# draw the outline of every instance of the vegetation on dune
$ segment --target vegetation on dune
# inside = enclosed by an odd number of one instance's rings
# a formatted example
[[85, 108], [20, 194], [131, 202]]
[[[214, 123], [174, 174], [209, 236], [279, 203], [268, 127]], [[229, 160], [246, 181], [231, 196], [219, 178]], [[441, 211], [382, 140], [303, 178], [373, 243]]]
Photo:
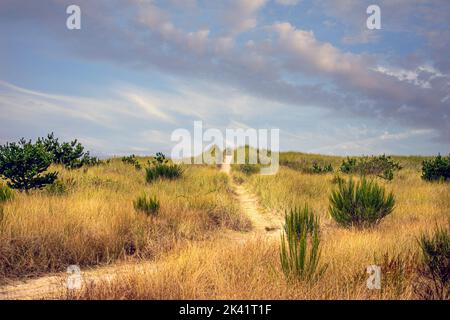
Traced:
[[442, 157], [439, 153], [439, 155], [433, 159], [429, 160], [424, 160], [422, 168], [422, 179], [429, 181], [436, 181], [434, 180], [442, 181], [446, 181], [450, 180], [450, 155], [446, 157]]
[[353, 158], [347, 157], [347, 159], [343, 160], [340, 170], [344, 173], [356, 173], [360, 175], [375, 175], [382, 178], [391, 181], [394, 177], [394, 173], [402, 168], [399, 163], [395, 161], [389, 156], [383, 155], [379, 156], [363, 157], [357, 158]]
[[281, 237], [280, 258], [282, 269], [288, 279], [294, 279], [310, 281], [316, 280], [324, 271], [324, 267], [319, 266], [320, 254], [320, 226], [318, 217], [306, 206], [301, 209], [297, 208], [291, 210], [285, 214], [285, 219], [284, 232]]
[[336, 222], [344, 226], [368, 227], [378, 224], [382, 219], [393, 211], [395, 202], [395, 198], [392, 192], [387, 195], [383, 187], [381, 187], [374, 181], [369, 181], [363, 177], [360, 181], [356, 182], [351, 178], [347, 181], [339, 181], [337, 189], [333, 190], [330, 196], [330, 203], [329, 212]]
[[435, 299], [448, 300], [450, 296], [450, 235], [447, 227], [436, 227], [432, 234], [423, 234], [419, 239], [419, 243], [422, 255], [422, 264], [419, 269], [419, 273], [421, 277], [419, 284], [416, 288], [416, 292], [424, 299]]
[[14, 189], [25, 190], [29, 190], [35, 188], [42, 188], [46, 185], [53, 183], [57, 178], [58, 172], [46, 172], [52, 162], [52, 154], [47, 151], [41, 143], [33, 143], [22, 138], [18, 143], [10, 143], [0, 146], [0, 175], [7, 179], [8, 186]]
[[[233, 166], [233, 176], [257, 196], [261, 206], [276, 215], [285, 212], [283, 233], [280, 242], [250, 237], [239, 245], [225, 237], [221, 240], [214, 231], [229, 229], [240, 231], [249, 230], [250, 224], [237, 203], [228, 177], [212, 166], [179, 166], [172, 163], [159, 153], [150, 160], [145, 172], [134, 169], [149, 159], [133, 156], [110, 160], [87, 170], [73, 170], [81, 162], [55, 159], [42, 142], [26, 146], [37, 153], [29, 159], [46, 159], [47, 166], [37, 174], [43, 176], [50, 171], [59, 170], [58, 178], [42, 186], [45, 190], [25, 193], [15, 192], [0, 184], [0, 279], [37, 275], [48, 272], [63, 271], [72, 263], [82, 267], [110, 263], [122, 259], [142, 260], [156, 257], [156, 272], [135, 272], [131, 269], [113, 280], [88, 286], [69, 298], [97, 299], [321, 299], [448, 299], [449, 241], [448, 229], [442, 227], [430, 233], [430, 227], [434, 222], [442, 226], [448, 219], [448, 209], [450, 205], [450, 185], [446, 183], [428, 183], [427, 180], [443, 180], [446, 157], [424, 161], [423, 176], [442, 178], [421, 178], [420, 173], [423, 157], [380, 157], [349, 158], [282, 152], [280, 159], [282, 166], [275, 176], [254, 175], [260, 165]], [[382, 290], [368, 290], [366, 268], [374, 263], [382, 267]], [[344, 178], [331, 170], [343, 164], [345, 173], [362, 173], [360, 178]], [[12, 163], [29, 163], [21, 150]], [[68, 143], [67, 151], [79, 154], [77, 144]], [[393, 211], [395, 203], [395, 213], [375, 228], [364, 228], [376, 225]], [[386, 167], [396, 173], [396, 179], [388, 181], [393, 175], [385, 174]], [[365, 179], [367, 175], [382, 176], [377, 181]], [[215, 239], [183, 246], [204, 239]], [[343, 228], [339, 226], [356, 226], [361, 228]], [[400, 160], [404, 170], [398, 172]], [[0, 169], [3, 153], [3, 148], [0, 152]], [[392, 192], [385, 191], [386, 184]]]
[[60, 164], [64, 166], [69, 169], [76, 169], [81, 167], [85, 165], [96, 165], [100, 163], [98, 158], [90, 156], [90, 154], [88, 151], [84, 151], [84, 146], [75, 139], [75, 140], [68, 142], [59, 142], [59, 139], [55, 137], [53, 133], [52, 133], [43, 138], [39, 138], [36, 143], [43, 145], [46, 151], [52, 155], [52, 162], [56, 164]]
[[[71, 264], [85, 266], [110, 263], [128, 257], [139, 259], [153, 258], [189, 240], [201, 240], [211, 237], [214, 231], [224, 228], [236, 230], [247, 230], [250, 222], [243, 215], [234, 199], [227, 180], [215, 167], [195, 166], [190, 167], [184, 172], [185, 178], [177, 181], [159, 179], [150, 184], [146, 184], [142, 173], [129, 166], [124, 166], [120, 160], [114, 159], [105, 165], [92, 167], [89, 171], [59, 168], [59, 182], [46, 188], [45, 192], [20, 193], [4, 204], [0, 228], [0, 278], [34, 275], [50, 272], [63, 271]], [[147, 219], [146, 214], [137, 214], [132, 202], [143, 192], [156, 196], [159, 203], [159, 210], [155, 219]]]
[[145, 213], [148, 215], [155, 215], [157, 214], [160, 207], [160, 203], [156, 197], [157, 196], [150, 197], [145, 194], [144, 194], [140, 196], [133, 202], [135, 210], [140, 211]]
[[311, 171], [312, 173], [319, 174], [333, 172], [333, 168], [331, 164], [325, 165], [323, 167], [318, 164], [315, 162], [314, 161]]
[[141, 165], [134, 154], [127, 156], [122, 157], [121, 161], [124, 163], [129, 164], [134, 166], [136, 170], [141, 170], [142, 166]]
[[161, 153], [157, 153], [153, 160], [150, 162], [149, 160], [149, 165], [146, 169], [146, 173], [145, 177], [147, 182], [151, 183], [157, 179], [161, 178], [162, 179], [169, 179], [173, 180], [181, 177], [183, 173], [183, 169], [181, 165], [175, 164], [169, 164], [169, 161], [165, 157], [165, 155]]

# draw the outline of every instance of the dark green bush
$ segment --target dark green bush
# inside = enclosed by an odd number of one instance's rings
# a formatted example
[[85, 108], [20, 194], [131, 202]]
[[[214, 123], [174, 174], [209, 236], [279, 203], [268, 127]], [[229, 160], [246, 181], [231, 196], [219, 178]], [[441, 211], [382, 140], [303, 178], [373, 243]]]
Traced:
[[280, 258], [282, 269], [288, 279], [306, 280], [307, 281], [316, 280], [325, 270], [324, 266], [319, 266], [320, 254], [320, 229], [318, 217], [306, 206], [302, 209], [294, 209], [289, 211], [285, 216], [284, 232], [281, 237]]
[[450, 283], [449, 279], [450, 273], [450, 236], [448, 230], [444, 228], [437, 227], [433, 234], [423, 234], [418, 241], [422, 252], [422, 265], [419, 269], [419, 273], [423, 279], [422, 286], [420, 286], [420, 291], [418, 292], [421, 297], [427, 299], [435, 299], [448, 300], [450, 292]]
[[13, 193], [11, 189], [7, 186], [0, 184], [0, 203], [7, 201], [13, 198]]
[[312, 173], [319, 174], [333, 172], [333, 169], [331, 164], [325, 165], [323, 167], [321, 166], [316, 162], [314, 162], [311, 171]]
[[52, 161], [52, 154], [46, 151], [45, 147], [40, 143], [34, 143], [22, 139], [17, 143], [8, 143], [0, 147], [0, 175], [7, 179], [8, 186], [15, 189], [26, 190], [34, 188], [41, 188], [54, 182], [57, 178], [58, 172], [43, 173], [48, 169]]
[[395, 200], [394, 195], [390, 192], [386, 197], [384, 188], [379, 186], [375, 181], [368, 181], [363, 177], [360, 182], [355, 183], [351, 177], [349, 181], [339, 181], [337, 189], [333, 190], [330, 196], [330, 202], [329, 211], [331, 216], [340, 224], [347, 227], [349, 226], [364, 227], [372, 226], [380, 222], [380, 220], [392, 212], [394, 208]]
[[381, 156], [362, 157], [357, 159], [347, 157], [347, 159], [343, 160], [341, 167], [341, 172], [346, 173], [354, 173], [362, 175], [375, 175], [384, 179], [388, 180], [392, 180], [394, 176], [394, 172], [399, 170], [402, 168], [399, 163], [392, 160], [390, 156], [381, 155]]
[[143, 195], [138, 197], [134, 202], [134, 206], [135, 210], [143, 212], [147, 214], [148, 215], [156, 215], [160, 207], [160, 204], [156, 197], [157, 196], [149, 197], [147, 195], [143, 194]]
[[182, 176], [183, 170], [181, 166], [176, 164], [169, 164], [168, 160], [165, 157], [163, 153], [157, 153], [153, 160], [149, 161], [149, 165], [146, 169], [146, 182], [150, 183], [159, 178], [168, 179], [176, 179]]
[[52, 162], [56, 164], [60, 164], [64, 165], [67, 169], [74, 169], [79, 168], [85, 165], [96, 165], [101, 162], [95, 157], [91, 157], [88, 151], [85, 153], [84, 148], [76, 139], [70, 142], [62, 142], [60, 143], [58, 138], [55, 138], [53, 132], [45, 138], [39, 138], [37, 142], [43, 145], [46, 151], [52, 154]]
[[129, 164], [134, 166], [136, 170], [141, 170], [142, 166], [141, 165], [138, 161], [135, 155], [133, 154], [129, 156], [125, 156], [121, 159], [123, 163]]
[[183, 170], [181, 166], [180, 165], [172, 164], [156, 164], [158, 165], [151, 166], [147, 168], [146, 169], [146, 180], [149, 184], [150, 183], [159, 178], [168, 179], [176, 179], [182, 176]]
[[429, 181], [437, 180], [441, 180], [446, 181], [450, 179], [450, 155], [446, 157], [442, 157], [440, 154], [432, 160], [424, 160], [422, 164], [422, 179]]
[[347, 159], [343, 160], [340, 170], [344, 173], [350, 173], [354, 172], [357, 164], [357, 160], [358, 159], [354, 158], [347, 157]]

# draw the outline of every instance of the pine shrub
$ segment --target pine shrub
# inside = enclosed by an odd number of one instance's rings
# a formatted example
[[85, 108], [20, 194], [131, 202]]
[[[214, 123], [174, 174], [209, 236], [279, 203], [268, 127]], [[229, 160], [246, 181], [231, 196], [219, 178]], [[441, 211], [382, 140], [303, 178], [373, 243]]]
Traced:
[[390, 156], [382, 155], [380, 156], [362, 157], [357, 159], [347, 157], [347, 159], [343, 160], [340, 170], [344, 173], [353, 173], [361, 175], [374, 175], [379, 177], [391, 181], [394, 177], [394, 172], [402, 169], [399, 163], [392, 160]]
[[136, 170], [141, 170], [142, 166], [141, 165], [138, 161], [135, 155], [133, 154], [129, 156], [125, 156], [121, 159], [123, 163], [129, 164], [134, 166]]
[[424, 160], [422, 164], [422, 179], [429, 181], [439, 180], [446, 181], [450, 179], [450, 155], [446, 157], [442, 157], [440, 154], [432, 160]]
[[8, 186], [14, 189], [25, 190], [36, 188], [42, 188], [46, 185], [51, 184], [57, 179], [58, 172], [45, 173], [52, 162], [52, 154], [47, 151], [41, 143], [33, 143], [22, 138], [18, 143], [10, 143], [0, 146], [0, 175], [7, 179]]
[[331, 164], [326, 165], [322, 166], [321, 167], [318, 163], [314, 162], [311, 171], [312, 173], [319, 174], [333, 172], [333, 168]]
[[163, 153], [157, 153], [152, 162], [149, 161], [149, 165], [146, 169], [146, 182], [150, 183], [159, 178], [166, 179], [172, 179], [170, 180], [176, 179], [182, 176], [183, 170], [181, 166], [177, 164], [169, 164], [168, 160], [165, 157]]
[[380, 186], [374, 181], [368, 181], [363, 177], [359, 182], [355, 183], [352, 178], [347, 181], [342, 180], [338, 182], [338, 187], [332, 191], [329, 199], [330, 203], [329, 209], [330, 215], [334, 218], [336, 222], [344, 226], [368, 227], [378, 224], [382, 219], [393, 211], [395, 202], [395, 198], [391, 191], [387, 196], [384, 188]]
[[37, 143], [42, 144], [47, 152], [49, 152], [52, 156], [52, 162], [56, 164], [60, 164], [64, 166], [69, 169], [75, 169], [80, 168], [85, 165], [87, 166], [91, 166], [100, 164], [100, 160], [95, 157], [91, 157], [88, 151], [84, 151], [84, 146], [75, 139], [75, 140], [68, 142], [59, 142], [59, 139], [54, 137], [53, 133], [48, 134], [46, 138], [39, 138]]

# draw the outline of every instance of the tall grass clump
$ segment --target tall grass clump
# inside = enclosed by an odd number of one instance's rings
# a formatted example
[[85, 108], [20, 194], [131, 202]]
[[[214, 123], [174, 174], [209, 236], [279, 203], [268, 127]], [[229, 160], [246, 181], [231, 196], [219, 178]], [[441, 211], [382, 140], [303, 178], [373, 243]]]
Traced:
[[320, 253], [320, 230], [318, 217], [306, 206], [302, 209], [291, 209], [285, 216], [284, 232], [281, 237], [280, 258], [282, 269], [287, 278], [291, 280], [295, 279], [309, 281], [315, 280], [319, 276], [325, 271], [325, 267], [319, 267]]
[[339, 181], [338, 186], [331, 194], [329, 200], [330, 201], [329, 210], [330, 214], [338, 224], [348, 227], [352, 226], [361, 227], [368, 227], [378, 224], [382, 219], [393, 211], [395, 203], [395, 198], [392, 192], [387, 195], [384, 188], [380, 186], [374, 181], [368, 181], [363, 177], [359, 182], [355, 183], [351, 177], [348, 181]]
[[7, 186], [0, 184], [0, 203], [5, 202], [11, 199], [12, 199], [13, 195], [12, 189]]
[[422, 265], [419, 269], [419, 273], [422, 278], [418, 292], [421, 297], [425, 299], [438, 299], [445, 300], [449, 299], [450, 287], [450, 283], [449, 279], [450, 273], [450, 236], [448, 230], [438, 226], [432, 234], [423, 234], [419, 239], [419, 243], [422, 255]]
[[450, 155], [447, 157], [443, 157], [439, 155], [431, 160], [424, 160], [422, 164], [422, 179], [429, 181], [439, 180], [446, 181], [450, 180]]
[[156, 215], [158, 212], [160, 207], [160, 203], [156, 196], [150, 197], [149, 197], [145, 194], [143, 194], [136, 199], [133, 204], [134, 204], [134, 208], [138, 211], [144, 212], [148, 215]]

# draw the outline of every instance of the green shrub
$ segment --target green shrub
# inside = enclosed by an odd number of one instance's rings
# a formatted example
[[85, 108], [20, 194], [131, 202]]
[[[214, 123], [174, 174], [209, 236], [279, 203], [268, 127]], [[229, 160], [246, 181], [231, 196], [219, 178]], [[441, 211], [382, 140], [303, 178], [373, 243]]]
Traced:
[[0, 184], [0, 203], [5, 202], [13, 198], [13, 193], [11, 189], [7, 186]]
[[157, 165], [146, 168], [146, 180], [149, 184], [150, 183], [159, 178], [171, 179], [175, 179], [180, 178], [183, 172], [182, 168], [180, 165], [172, 164], [173, 165], [165, 164], [159, 164]]
[[287, 278], [292, 279], [311, 281], [317, 279], [325, 270], [325, 266], [319, 266], [320, 254], [320, 230], [318, 217], [306, 206], [302, 209], [294, 209], [285, 215], [285, 220], [284, 231], [281, 237], [280, 258], [282, 269]]
[[333, 190], [330, 196], [330, 202], [329, 211], [331, 216], [340, 224], [347, 227], [350, 226], [363, 227], [372, 226], [380, 222], [380, 220], [392, 212], [394, 208], [395, 200], [394, 195], [390, 192], [386, 197], [384, 188], [379, 186], [375, 181], [368, 181], [363, 177], [359, 182], [355, 183], [351, 177], [349, 181], [339, 181], [337, 189]]
[[422, 254], [422, 265], [419, 269], [419, 273], [423, 279], [422, 285], [420, 288], [419, 294], [422, 298], [429, 299], [437, 299], [448, 300], [450, 292], [450, 283], [449, 279], [450, 273], [450, 236], [447, 229], [437, 227], [433, 234], [424, 234], [420, 237], [419, 242]]
[[144, 212], [148, 215], [156, 215], [160, 207], [160, 204], [156, 197], [156, 196], [151, 197], [147, 197], [147, 195], [143, 194], [143, 195], [138, 197], [134, 202], [134, 208], [138, 211]]
[[446, 157], [442, 157], [440, 154], [432, 160], [424, 160], [422, 164], [422, 179], [429, 181], [437, 180], [441, 180], [446, 181], [450, 179], [450, 155]]
[[358, 159], [354, 158], [347, 157], [347, 159], [343, 160], [340, 170], [344, 173], [351, 173], [355, 171], [357, 160]]
[[142, 166], [141, 165], [138, 161], [135, 155], [133, 154], [129, 156], [125, 156], [121, 159], [123, 163], [129, 164], [134, 166], [136, 170], [141, 170]]
[[384, 179], [388, 180], [392, 180], [394, 176], [394, 172], [399, 170], [402, 168], [399, 163], [392, 160], [390, 156], [381, 155], [381, 156], [362, 157], [357, 159], [347, 157], [347, 159], [343, 160], [341, 167], [341, 172], [346, 173], [354, 173], [362, 175], [375, 175]]
[[168, 160], [165, 157], [163, 153], [157, 153], [153, 160], [150, 162], [149, 160], [149, 165], [146, 169], [146, 182], [150, 183], [159, 178], [172, 179], [176, 179], [182, 176], [183, 170], [181, 166], [176, 164], [169, 164]]
[[79, 168], [85, 165], [90, 165], [90, 166], [99, 164], [101, 162], [95, 157], [91, 157], [89, 153], [84, 151], [84, 147], [76, 139], [70, 142], [62, 142], [60, 143], [58, 138], [55, 138], [53, 133], [48, 134], [46, 138], [39, 138], [37, 142], [43, 145], [46, 151], [52, 154], [52, 162], [56, 164], [60, 164], [64, 165], [67, 169], [74, 169]]
[[17, 143], [8, 143], [0, 147], [0, 173], [4, 178], [8, 179], [7, 185], [13, 189], [28, 190], [34, 188], [42, 188], [46, 185], [53, 183], [57, 178], [58, 172], [43, 173], [48, 169], [52, 161], [52, 154], [47, 151], [41, 143], [34, 143], [22, 139]]
[[316, 174], [320, 174], [324, 173], [333, 172], [333, 169], [331, 164], [325, 165], [323, 167], [321, 166], [316, 162], [314, 162], [312, 167], [311, 172]]

